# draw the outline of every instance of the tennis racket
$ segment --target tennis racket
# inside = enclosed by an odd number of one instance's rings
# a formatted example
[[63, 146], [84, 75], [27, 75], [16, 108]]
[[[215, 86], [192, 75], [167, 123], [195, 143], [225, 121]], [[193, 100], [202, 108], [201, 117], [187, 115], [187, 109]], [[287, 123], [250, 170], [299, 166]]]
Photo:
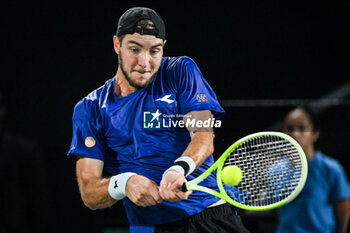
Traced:
[[[301, 147], [294, 139], [287, 135], [279, 132], [259, 132], [244, 137], [233, 144], [222, 154], [214, 164], [198, 177], [183, 184], [182, 191], [192, 190], [205, 192], [220, 198], [239, 208], [252, 211], [269, 210], [280, 207], [293, 200], [301, 191], [305, 183], [307, 176], [307, 161], [304, 153]], [[222, 172], [223, 168], [230, 165], [236, 165], [242, 170], [243, 174], [241, 182], [235, 186], [229, 186], [222, 183]], [[216, 170], [217, 181], [219, 192], [198, 184]]]

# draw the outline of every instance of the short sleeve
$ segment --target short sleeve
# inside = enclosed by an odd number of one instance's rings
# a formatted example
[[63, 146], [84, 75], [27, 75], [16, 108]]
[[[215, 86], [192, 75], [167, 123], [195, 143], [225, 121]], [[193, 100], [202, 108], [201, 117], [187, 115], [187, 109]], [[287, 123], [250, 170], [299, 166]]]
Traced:
[[105, 156], [108, 150], [104, 139], [101, 132], [102, 126], [102, 121], [99, 113], [97, 104], [95, 102], [83, 99], [75, 106], [73, 116], [72, 122], [73, 132], [71, 145], [67, 156], [74, 159], [77, 155], [81, 155], [97, 159], [104, 161]]
[[214, 92], [201, 73], [198, 67], [194, 61], [188, 57], [184, 57], [181, 63], [181, 69], [178, 82], [178, 97], [180, 105], [180, 113], [184, 115], [189, 112], [194, 111], [211, 110], [214, 115], [216, 119], [221, 117], [225, 112], [220, 105]]
[[350, 186], [349, 181], [343, 168], [339, 162], [335, 162], [332, 167], [333, 172], [332, 181], [332, 187], [330, 191], [330, 201], [333, 202], [350, 198]]

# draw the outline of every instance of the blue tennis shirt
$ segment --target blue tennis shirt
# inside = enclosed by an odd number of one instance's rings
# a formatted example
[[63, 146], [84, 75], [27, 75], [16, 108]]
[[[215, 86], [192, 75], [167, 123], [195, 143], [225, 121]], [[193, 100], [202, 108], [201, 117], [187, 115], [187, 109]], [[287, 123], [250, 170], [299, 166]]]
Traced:
[[308, 176], [304, 187], [300, 194], [290, 203], [280, 208], [279, 211], [280, 223], [277, 232], [280, 233], [307, 233], [311, 232], [316, 233], [333, 233], [337, 232], [335, 219], [333, 209], [333, 204], [338, 201], [350, 198], [350, 189], [349, 182], [341, 165], [336, 160], [325, 155], [319, 151], [317, 151], [314, 157], [310, 162], [308, 168]]
[[[80, 155], [104, 161], [104, 170], [111, 175], [127, 172], [133, 172], [146, 177], [154, 181], [159, 185], [164, 171], [171, 166], [176, 159], [181, 155], [191, 140], [185, 124], [181, 123], [182, 117], [192, 111], [210, 110], [216, 119], [223, 115], [224, 111], [219, 104], [216, 96], [212, 89], [206, 81], [194, 61], [188, 57], [180, 57], [174, 58], [167, 57], [162, 60], [161, 67], [151, 84], [142, 89], [123, 97], [118, 97], [115, 93], [115, 78], [110, 79], [101, 87], [92, 92], [75, 106], [73, 117], [73, 135], [68, 157], [74, 157]], [[209, 205], [218, 201], [219, 199], [211, 195], [201, 192], [193, 192], [187, 200], [173, 203], [164, 201], [160, 204], [146, 208], [135, 205], [127, 197], [123, 200], [132, 232], [153, 232], [153, 225], [177, 221], [202, 211]], [[197, 170], [186, 178], [192, 180], [203, 172], [213, 164], [213, 156], [210, 156]], [[212, 174], [200, 184], [218, 190], [215, 174]]]

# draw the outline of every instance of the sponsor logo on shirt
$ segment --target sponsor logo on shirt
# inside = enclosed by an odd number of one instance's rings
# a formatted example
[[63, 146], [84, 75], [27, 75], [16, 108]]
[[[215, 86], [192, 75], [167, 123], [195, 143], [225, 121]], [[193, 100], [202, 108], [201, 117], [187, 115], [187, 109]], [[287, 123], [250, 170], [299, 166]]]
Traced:
[[169, 98], [171, 98], [171, 94], [167, 95], [166, 95], [162, 97], [155, 100], [156, 101], [161, 101], [165, 102], [169, 104], [174, 102], [175, 100]]
[[207, 102], [207, 98], [205, 94], [197, 94], [196, 96], [196, 100], [199, 102]]
[[85, 145], [90, 148], [94, 146], [95, 146], [96, 142], [94, 138], [90, 136], [89, 136], [85, 138]]

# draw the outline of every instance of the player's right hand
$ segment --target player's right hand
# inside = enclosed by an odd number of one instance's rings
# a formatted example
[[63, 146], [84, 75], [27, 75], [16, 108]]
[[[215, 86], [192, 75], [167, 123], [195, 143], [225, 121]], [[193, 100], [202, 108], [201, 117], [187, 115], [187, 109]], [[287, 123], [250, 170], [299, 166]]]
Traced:
[[152, 206], [162, 202], [162, 199], [159, 193], [157, 184], [153, 181], [143, 176], [139, 175], [133, 175], [128, 181], [126, 187], [126, 194], [129, 199], [135, 204], [143, 207]]
[[188, 197], [192, 192], [193, 191], [183, 192], [180, 189], [185, 182], [187, 181], [183, 175], [175, 171], [169, 170], [163, 177], [160, 183], [160, 185], [159, 192], [162, 199], [166, 201], [173, 202], [184, 200], [186, 200]]

